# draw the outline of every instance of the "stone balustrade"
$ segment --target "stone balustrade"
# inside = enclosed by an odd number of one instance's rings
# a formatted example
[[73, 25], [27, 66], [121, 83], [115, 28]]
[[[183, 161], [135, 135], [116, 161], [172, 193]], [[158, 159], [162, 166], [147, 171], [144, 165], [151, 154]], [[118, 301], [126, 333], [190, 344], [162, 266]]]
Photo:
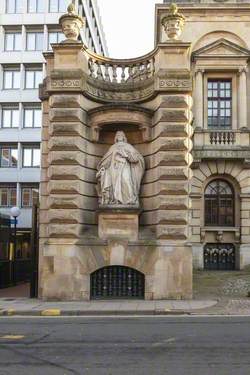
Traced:
[[249, 148], [250, 146], [250, 132], [247, 130], [240, 130], [242, 129], [224, 131], [222, 130], [213, 131], [206, 129], [197, 129], [196, 127], [194, 134], [193, 140], [194, 144], [193, 153], [192, 151], [193, 158], [193, 162], [192, 167], [194, 168], [198, 166], [202, 159], [224, 159], [222, 160], [228, 159], [243, 160], [246, 166], [249, 164], [250, 154]]
[[244, 146], [245, 147], [250, 147], [250, 135], [249, 131], [242, 131], [241, 129], [233, 130], [235, 129], [227, 130], [213, 130], [196, 128], [194, 134], [194, 148], [199, 149], [204, 147], [209, 149], [213, 148], [218, 149], [219, 147], [228, 148], [234, 147], [235, 148]]
[[98, 55], [91, 54], [88, 61], [89, 73], [90, 77], [97, 80], [117, 84], [127, 84], [125, 83], [144, 81], [154, 76], [154, 57], [135, 59], [126, 60], [122, 59], [114, 59], [102, 58]]
[[212, 131], [210, 134], [210, 144], [213, 145], [231, 145], [235, 144], [235, 133], [232, 131]]

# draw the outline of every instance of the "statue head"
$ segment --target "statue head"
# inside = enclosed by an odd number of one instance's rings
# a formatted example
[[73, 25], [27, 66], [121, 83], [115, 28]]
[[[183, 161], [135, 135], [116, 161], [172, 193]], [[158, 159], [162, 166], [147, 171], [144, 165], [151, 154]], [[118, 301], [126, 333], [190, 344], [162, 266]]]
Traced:
[[123, 142], [127, 143], [127, 139], [125, 133], [122, 131], [117, 131], [115, 137], [114, 142], [115, 140], [115, 143], [119, 142]]

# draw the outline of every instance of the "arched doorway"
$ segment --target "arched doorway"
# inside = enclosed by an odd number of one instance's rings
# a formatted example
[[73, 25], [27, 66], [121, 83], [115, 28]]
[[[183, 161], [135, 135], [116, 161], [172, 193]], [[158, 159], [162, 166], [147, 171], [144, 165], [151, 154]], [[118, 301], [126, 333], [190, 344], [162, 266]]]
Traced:
[[144, 274], [134, 269], [128, 267], [122, 266], [108, 266], [97, 270], [90, 275], [90, 287], [91, 299], [143, 299], [145, 290], [145, 278]]

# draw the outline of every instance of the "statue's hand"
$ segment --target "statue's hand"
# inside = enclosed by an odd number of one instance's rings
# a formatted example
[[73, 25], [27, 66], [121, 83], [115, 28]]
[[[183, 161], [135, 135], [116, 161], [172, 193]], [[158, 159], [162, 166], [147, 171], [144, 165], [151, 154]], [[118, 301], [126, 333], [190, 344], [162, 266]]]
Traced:
[[105, 168], [103, 167], [102, 166], [98, 172], [97, 171], [96, 178], [100, 178], [105, 172]]

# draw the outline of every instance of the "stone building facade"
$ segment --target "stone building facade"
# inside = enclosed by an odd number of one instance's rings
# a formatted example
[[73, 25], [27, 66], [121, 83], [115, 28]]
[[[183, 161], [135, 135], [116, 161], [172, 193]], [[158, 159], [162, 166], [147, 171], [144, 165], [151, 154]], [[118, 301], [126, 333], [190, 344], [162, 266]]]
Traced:
[[[71, 7], [64, 19], [60, 19], [67, 39], [62, 43], [53, 45], [53, 52], [45, 54], [47, 65], [47, 77], [40, 89], [43, 111], [41, 197], [40, 212], [40, 296], [45, 299], [78, 300], [93, 298], [136, 298], [155, 299], [192, 297], [192, 268], [241, 268], [250, 263], [250, 167], [249, 91], [248, 62], [250, 54], [249, 32], [250, 20], [250, 3], [211, 3], [207, 4], [182, 4], [179, 11], [175, 5], [156, 5], [155, 49], [143, 57], [125, 60], [105, 58], [94, 53], [76, 40], [80, 22]], [[101, 160], [113, 143], [117, 131], [124, 132], [128, 141], [145, 159], [145, 171], [140, 190], [140, 207], [104, 207], [98, 203], [96, 173]]]

